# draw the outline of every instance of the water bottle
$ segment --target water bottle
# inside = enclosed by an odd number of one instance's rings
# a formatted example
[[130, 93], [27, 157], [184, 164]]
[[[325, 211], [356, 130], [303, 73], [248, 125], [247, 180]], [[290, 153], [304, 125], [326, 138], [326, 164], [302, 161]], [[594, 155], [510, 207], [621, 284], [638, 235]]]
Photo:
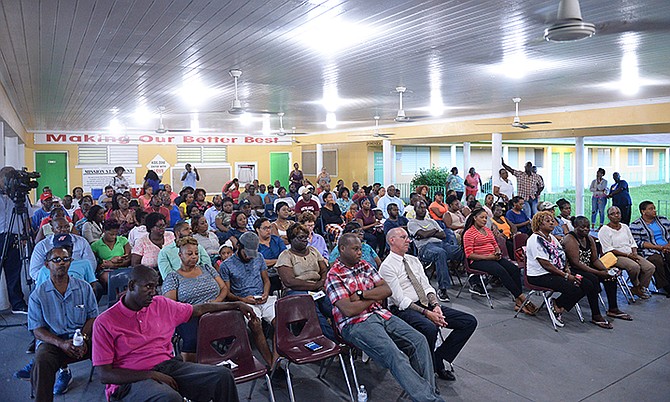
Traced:
[[73, 337], [73, 344], [75, 347], [79, 347], [83, 345], [84, 341], [84, 338], [82, 334], [80, 329], [77, 329]]
[[367, 392], [364, 385], [360, 385], [358, 390], [358, 394], [357, 398], [358, 402], [366, 402], [368, 401], [368, 397]]

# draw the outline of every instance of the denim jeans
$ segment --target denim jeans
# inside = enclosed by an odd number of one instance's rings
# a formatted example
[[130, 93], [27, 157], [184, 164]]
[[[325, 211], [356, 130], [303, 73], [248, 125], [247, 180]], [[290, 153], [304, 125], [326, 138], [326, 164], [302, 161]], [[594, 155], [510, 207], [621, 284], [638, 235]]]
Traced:
[[594, 226], [596, 221], [596, 216], [599, 215], [600, 223], [601, 227], [604, 223], [605, 210], [607, 203], [607, 198], [603, 197], [598, 197], [592, 196], [592, 207], [591, 222]]
[[[463, 257], [460, 247], [455, 244], [455, 239], [452, 231], [448, 231], [452, 233], [450, 238], [449, 233], [446, 239], [441, 242], [437, 242], [427, 243], [419, 249], [419, 257], [421, 261], [430, 262], [435, 263], [437, 276], [438, 285], [440, 289], [448, 289], [451, 285], [451, 280], [449, 274], [448, 262], [451, 260], [458, 260]], [[451, 238], [452, 236], [454, 239], [453, 243]]]
[[435, 394], [435, 380], [432, 361], [432, 355], [425, 337], [398, 317], [392, 316], [388, 321], [376, 314], [372, 314], [367, 320], [359, 323], [346, 325], [342, 331], [342, 335], [345, 340], [365, 352], [376, 362], [382, 366], [389, 369], [400, 385], [414, 401], [444, 401]]
[[536, 197], [535, 199], [527, 200], [524, 203], [523, 210], [530, 219], [531, 217], [537, 213], [538, 200]]
[[[337, 342], [335, 337], [333, 328], [328, 320], [329, 318], [332, 322], [334, 319], [332, 313], [332, 305], [328, 296], [323, 297], [314, 301], [316, 309], [317, 316], [324, 336], [336, 342]], [[308, 294], [308, 291], [295, 290], [287, 289], [287, 295], [304, 294]]]

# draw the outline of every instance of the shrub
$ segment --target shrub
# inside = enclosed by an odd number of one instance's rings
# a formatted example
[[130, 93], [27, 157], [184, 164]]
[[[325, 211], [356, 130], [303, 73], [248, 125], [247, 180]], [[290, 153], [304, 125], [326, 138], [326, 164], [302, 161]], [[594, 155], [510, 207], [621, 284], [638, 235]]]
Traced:
[[411, 186], [414, 188], [419, 185], [436, 186], [444, 186], [446, 182], [447, 178], [450, 173], [447, 168], [438, 168], [434, 166], [428, 169], [421, 169], [414, 177], [411, 182]]

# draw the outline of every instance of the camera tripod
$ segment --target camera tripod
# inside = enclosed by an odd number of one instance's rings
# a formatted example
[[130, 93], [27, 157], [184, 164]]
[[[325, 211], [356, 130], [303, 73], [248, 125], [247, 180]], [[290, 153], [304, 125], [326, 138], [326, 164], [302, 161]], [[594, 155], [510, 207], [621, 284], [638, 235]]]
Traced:
[[[21, 272], [25, 272], [27, 285], [32, 290], [33, 281], [30, 275], [29, 268], [30, 257], [35, 246], [32, 234], [32, 230], [27, 206], [25, 205], [27, 194], [23, 199], [23, 204], [19, 201], [15, 200], [8, 226], [6, 236], [0, 256], [0, 267], [4, 267], [6, 261], [10, 251], [10, 247], [17, 247], [19, 254], [19, 263]], [[4, 328], [24, 326], [28, 324], [23, 323], [21, 324], [0, 324], [0, 329]], [[15, 227], [18, 229], [16, 234], [12, 233]]]

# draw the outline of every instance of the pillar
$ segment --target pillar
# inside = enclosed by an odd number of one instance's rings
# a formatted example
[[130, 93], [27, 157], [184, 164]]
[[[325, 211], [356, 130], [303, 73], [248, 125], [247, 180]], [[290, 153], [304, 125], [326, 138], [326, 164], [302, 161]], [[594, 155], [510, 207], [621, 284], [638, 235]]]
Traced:
[[448, 170], [451, 170], [452, 167], [456, 166], [457, 162], [456, 153], [457, 147], [454, 143], [451, 147], [450, 152], [451, 164], [448, 168]]
[[461, 175], [463, 178], [467, 174], [471, 165], [470, 161], [471, 157], [471, 143], [469, 142], [464, 142], [463, 145], [463, 169]]
[[641, 152], [641, 156], [640, 165], [642, 169], [642, 185], [646, 185], [647, 183], [647, 169], [646, 156], [647, 150], [646, 148], [642, 148]]
[[503, 146], [502, 153], [502, 159], [503, 157], [508, 165], [509, 163], [509, 146]]
[[5, 165], [15, 167], [13, 168], [20, 169], [19, 163], [20, 164], [18, 153], [19, 155], [19, 148], [18, 137], [5, 137]]
[[392, 183], [397, 184], [397, 178], [396, 180], [397, 174], [397, 163], [396, 165], [397, 157], [397, 148], [394, 144], [392, 147], [392, 156], [391, 163], [392, 171], [392, 175], [391, 177]]
[[393, 170], [392, 166], [394, 162], [393, 155], [393, 147], [389, 139], [382, 140], [383, 162], [383, 186], [386, 187], [393, 184]]
[[664, 175], [666, 183], [670, 183], [670, 148], [666, 148], [665, 153], [665, 165], [664, 167], [665, 171], [665, 175]]
[[502, 137], [502, 133], [492, 133], [492, 164], [491, 166], [492, 176], [495, 182], [498, 176], [498, 172], [502, 166], [501, 163], [501, 159], [503, 156]]
[[[318, 177], [318, 174], [322, 171], [320, 170], [324, 167], [323, 163], [323, 145], [321, 144], [316, 144], [316, 173], [315, 173]], [[315, 183], [316, 186], [318, 186], [318, 183]]]
[[584, 215], [584, 199], [585, 177], [585, 156], [584, 137], [575, 137], [575, 187], [576, 193], [575, 198], [575, 207], [574, 212], [575, 216]]
[[0, 167], [4, 167], [6, 163], [5, 153], [4, 128], [4, 122], [0, 121]]
[[544, 162], [543, 174], [543, 178], [545, 186], [544, 193], [553, 193], [553, 158], [552, 154], [553, 150], [552, 146], [548, 146], [546, 149], [546, 154]]
[[19, 143], [19, 150], [18, 157], [19, 167], [21, 168], [25, 166], [25, 144], [21, 143], [20, 145]]

